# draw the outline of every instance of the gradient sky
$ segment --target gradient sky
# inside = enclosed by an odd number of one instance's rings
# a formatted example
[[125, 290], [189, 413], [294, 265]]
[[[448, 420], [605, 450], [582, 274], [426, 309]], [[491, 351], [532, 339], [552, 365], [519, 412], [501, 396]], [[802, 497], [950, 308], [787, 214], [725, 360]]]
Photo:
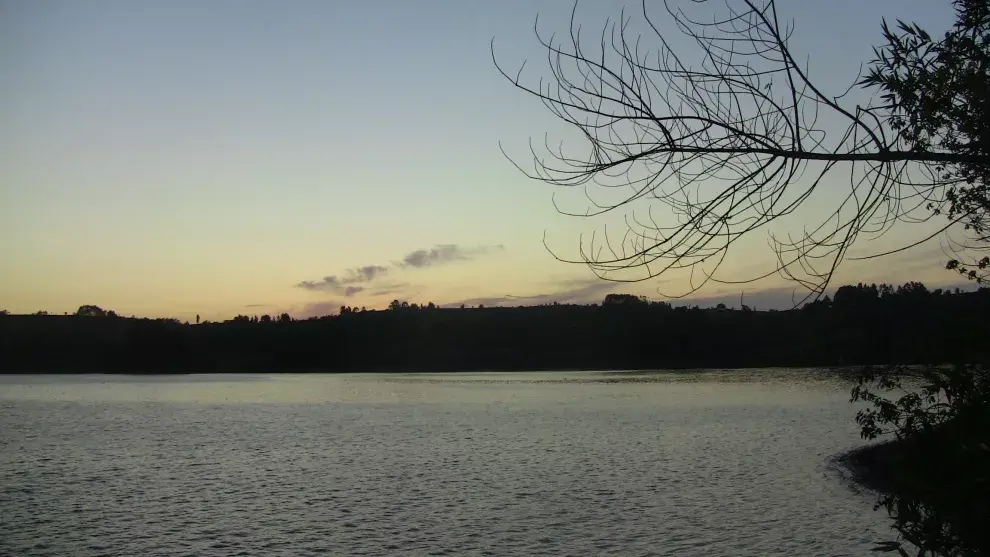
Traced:
[[[0, 307], [15, 312], [73, 312], [80, 304], [95, 304], [128, 315], [224, 318], [235, 314], [286, 311], [305, 316], [346, 305], [383, 307], [393, 298], [442, 303], [469, 301], [591, 301], [619, 288], [593, 281], [587, 268], [556, 262], [543, 247], [543, 236], [564, 255], [575, 255], [579, 233], [595, 228], [590, 222], [558, 216], [551, 203], [552, 187], [522, 177], [499, 152], [499, 140], [511, 153], [524, 154], [528, 137], [562, 129], [537, 101], [512, 88], [492, 66], [488, 44], [494, 36], [498, 58], [511, 68], [529, 57], [532, 78], [545, 73], [545, 58], [531, 31], [536, 14], [544, 31], [566, 32], [571, 0], [381, 0], [377, 1], [137, 0], [0, 0]], [[816, 81], [845, 89], [878, 41], [881, 17], [911, 19], [939, 32], [952, 20], [948, 0], [779, 0], [782, 15], [798, 22], [794, 49], [809, 56]], [[936, 244], [884, 261], [847, 265], [841, 280], [952, 282], [953, 276], [937, 268], [944, 257]], [[772, 255], [759, 234], [733, 257], [739, 275]], [[623, 2], [598, 0], [582, 4], [581, 19], [592, 28], [618, 13]], [[702, 291], [698, 296], [738, 296], [740, 288]], [[655, 296], [658, 281], [624, 289]], [[355, 268], [380, 268], [371, 282]], [[778, 288], [772, 281], [746, 290]]]

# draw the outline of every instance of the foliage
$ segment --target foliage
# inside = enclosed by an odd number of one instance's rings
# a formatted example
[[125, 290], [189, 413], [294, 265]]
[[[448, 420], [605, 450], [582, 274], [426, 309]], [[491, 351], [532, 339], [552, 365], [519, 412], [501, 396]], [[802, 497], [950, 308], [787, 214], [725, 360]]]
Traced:
[[[878, 502], [893, 516], [897, 530], [920, 551], [940, 555], [990, 555], [990, 543], [985, 529], [990, 522], [990, 432], [990, 374], [984, 366], [958, 366], [950, 368], [925, 368], [910, 377], [914, 387], [908, 391], [902, 384], [907, 370], [901, 368], [865, 369], [851, 398], [873, 405], [856, 416], [864, 437], [871, 440], [882, 434], [894, 434], [897, 459], [888, 466], [897, 477]], [[898, 21], [895, 29], [884, 22], [885, 47], [877, 50], [870, 70], [859, 84], [880, 90], [887, 123], [907, 149], [917, 152], [946, 151], [957, 158], [932, 165], [933, 179], [945, 184], [944, 198], [929, 198], [927, 208], [965, 226], [968, 238], [965, 243], [954, 243], [954, 256], [945, 267], [981, 284], [990, 279], [990, 257], [978, 255], [990, 249], [990, 191], [986, 182], [990, 174], [990, 138], [984, 135], [990, 125], [990, 3], [986, 0], [953, 0], [957, 22], [939, 40], [917, 25]], [[898, 542], [890, 542], [878, 549], [904, 551]], [[880, 393], [901, 393], [895, 400]]]
[[[990, 191], [986, 182], [990, 174], [990, 138], [983, 134], [990, 126], [990, 3], [986, 0], [953, 0], [958, 20], [941, 39], [935, 38], [916, 24], [898, 21], [895, 29], [883, 23], [884, 48], [875, 50], [876, 57], [860, 85], [880, 90], [887, 123], [907, 148], [917, 152], [946, 152], [957, 156], [954, 162], [944, 161], [933, 166], [933, 170], [946, 186], [944, 199], [932, 199], [927, 207], [937, 213], [945, 213], [950, 220], [962, 222], [980, 250], [990, 238]], [[987, 280], [990, 258], [983, 256], [964, 266], [957, 258], [946, 265], [978, 283]]]
[[92, 305], [84, 305], [79, 307], [76, 313], [77, 316], [88, 317], [103, 317], [107, 316], [107, 312], [98, 306]]
[[[901, 366], [869, 367], [861, 373], [851, 399], [872, 405], [858, 412], [856, 419], [864, 438], [872, 440], [885, 435], [893, 435], [894, 457], [886, 464], [887, 486], [877, 505], [886, 509], [902, 537], [924, 553], [949, 556], [990, 554], [990, 538], [986, 529], [990, 521], [990, 369], [976, 364], [914, 369]], [[882, 546], [888, 551], [901, 550], [900, 542], [885, 542]]]

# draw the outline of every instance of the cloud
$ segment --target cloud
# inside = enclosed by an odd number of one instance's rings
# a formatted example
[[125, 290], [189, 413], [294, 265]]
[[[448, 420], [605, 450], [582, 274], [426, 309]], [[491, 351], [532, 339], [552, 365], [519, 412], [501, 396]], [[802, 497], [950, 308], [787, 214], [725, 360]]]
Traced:
[[378, 265], [368, 265], [366, 266], [349, 270], [347, 281], [356, 282], [369, 282], [380, 276], [387, 274], [389, 268]]
[[455, 244], [439, 244], [430, 249], [420, 249], [406, 254], [401, 262], [395, 264], [399, 267], [405, 267], [422, 268], [440, 265], [457, 261], [470, 260], [482, 255], [504, 250], [504, 245], [488, 246], [465, 247]]
[[370, 293], [373, 296], [385, 296], [406, 293], [411, 286], [409, 283], [389, 283], [380, 285], [379, 284], [378, 288]]
[[[698, 306], [703, 308], [714, 307], [721, 303], [725, 304], [729, 308], [739, 309], [744, 304], [755, 310], [790, 310], [807, 296], [808, 291], [800, 288], [789, 287], [748, 291], [722, 292], [703, 297], [669, 300], [675, 306]], [[925, 283], [926, 288], [931, 291], [936, 289], [951, 290], [957, 287], [965, 291], [975, 289], [975, 285], [971, 283], [949, 281], [941, 282]], [[837, 288], [846, 284], [852, 284], [845, 281], [834, 281], [826, 291], [827, 296], [833, 297]], [[895, 287], [903, 283], [893, 283]], [[862, 282], [867, 283], [875, 282], [871, 280]]]
[[478, 305], [493, 306], [527, 306], [548, 304], [555, 302], [585, 304], [600, 302], [610, 292], [618, 288], [618, 283], [595, 278], [593, 279], [575, 279], [562, 281], [558, 284], [563, 288], [555, 292], [543, 294], [524, 296], [505, 295], [503, 296], [471, 298], [444, 305], [444, 307], [457, 307], [463, 305], [474, 306]]
[[[297, 283], [295, 287], [311, 291], [328, 293], [350, 297], [370, 289], [368, 285], [387, 275], [391, 267], [380, 265], [367, 265], [350, 269], [341, 275], [328, 275], [319, 280], [305, 280]], [[456, 261], [470, 260], [486, 254], [505, 250], [503, 245], [486, 245], [471, 247], [465, 247], [454, 244], [441, 244], [429, 249], [416, 250], [405, 255], [401, 261], [391, 263], [396, 268], [423, 268], [440, 265]], [[371, 291], [373, 296], [382, 296], [400, 293], [408, 289], [409, 283], [393, 283], [389, 284], [378, 284]]]
[[294, 308], [287, 312], [295, 319], [306, 319], [314, 317], [320, 317], [339, 313], [342, 303], [338, 301], [324, 301], [307, 304], [301, 308]]
[[270, 304], [247, 304], [243, 307], [248, 308], [257, 308], [268, 307], [272, 307], [272, 305]]
[[[508, 295], [470, 298], [447, 304], [443, 307], [457, 307], [463, 304], [469, 306], [485, 305], [486, 307], [503, 306], [526, 306], [548, 304], [555, 302], [562, 303], [584, 304], [599, 303], [610, 293], [620, 293], [623, 285], [618, 283], [594, 278], [565, 280], [558, 283], [560, 289], [549, 293], [525, 296]], [[773, 309], [782, 310], [791, 309], [807, 292], [791, 288], [773, 288], [764, 290], [718, 292], [705, 297], [663, 300], [670, 302], [674, 307], [687, 306], [714, 307], [720, 303], [732, 308], [740, 308], [740, 297], [743, 303], [754, 309], [764, 310]], [[827, 292], [834, 295], [834, 289]]]
[[668, 301], [674, 306], [688, 306], [692, 307], [696, 305], [702, 308], [714, 307], [721, 303], [729, 308], [740, 309], [742, 303], [756, 310], [786, 310], [791, 309], [807, 295], [808, 291], [798, 288], [785, 288], [745, 291], [741, 290], [730, 292], [718, 293], [703, 297], [693, 298], [673, 299]]
[[[562, 303], [585, 304], [600, 303], [606, 295], [617, 292], [622, 285], [614, 282], [597, 279], [580, 279], [560, 282], [562, 289], [550, 293], [526, 296], [516, 296], [510, 295], [472, 298], [445, 305], [443, 307], [474, 306], [482, 304], [487, 307], [496, 306], [526, 306], [548, 304], [555, 302]], [[669, 302], [675, 307], [684, 306], [714, 307], [723, 302], [729, 308], [740, 308], [740, 293], [743, 303], [752, 308], [762, 310], [775, 309], [782, 310], [789, 309], [804, 296], [805, 292], [788, 288], [716, 293], [705, 297], [663, 300]]]
[[369, 265], [348, 270], [343, 276], [329, 275], [318, 281], [301, 281], [295, 286], [308, 290], [334, 293], [350, 297], [365, 290], [365, 286], [357, 286], [358, 284], [372, 282], [377, 278], [387, 274], [389, 268], [379, 265]]

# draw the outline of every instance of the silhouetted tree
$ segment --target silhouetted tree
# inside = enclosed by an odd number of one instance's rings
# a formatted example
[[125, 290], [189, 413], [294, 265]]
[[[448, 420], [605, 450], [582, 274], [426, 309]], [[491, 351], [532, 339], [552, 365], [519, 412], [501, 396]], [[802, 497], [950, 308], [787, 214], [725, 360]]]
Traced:
[[[873, 438], [890, 426], [898, 439], [893, 445], [896, 457], [887, 471], [894, 478], [880, 502], [893, 517], [898, 531], [912, 544], [935, 555], [990, 555], [990, 538], [985, 529], [990, 520], [990, 485], [986, 470], [990, 469], [990, 378], [986, 356], [979, 360], [952, 359], [974, 365], [923, 368], [910, 393], [901, 386], [901, 377], [914, 371], [892, 366], [864, 371], [852, 397], [875, 405], [857, 415], [865, 438]], [[990, 172], [990, 140], [982, 134], [990, 127], [990, 3], [986, 0], [955, 0], [956, 23], [939, 39], [917, 26], [898, 21], [896, 30], [884, 23], [885, 48], [879, 49], [870, 71], [861, 83], [879, 89], [888, 112], [886, 122], [914, 152], [940, 151], [965, 158], [931, 165], [931, 176], [943, 184], [943, 198], [925, 199], [928, 209], [965, 225], [965, 240], [951, 242], [949, 268], [980, 284], [986, 281], [990, 272], [990, 257], [984, 255], [990, 248], [990, 192], [986, 183]], [[931, 293], [921, 283], [907, 283], [893, 292], [881, 290], [881, 301], [889, 300], [897, 317], [925, 318], [946, 323], [952, 319], [940, 309], [941, 292]], [[986, 343], [986, 337], [964, 330], [954, 342]], [[900, 551], [899, 542], [888, 542], [887, 549]], [[912, 341], [923, 342], [925, 338], [909, 334]], [[887, 393], [901, 393], [898, 398], [886, 398]]]
[[97, 306], [93, 305], [84, 305], [79, 307], [76, 313], [77, 316], [92, 317], [104, 317], [108, 314], [101, 308]]
[[[870, 440], [892, 433], [896, 441], [867, 449], [858, 458], [884, 456], [883, 469], [871, 472], [875, 476], [883, 476], [882, 494], [877, 506], [885, 508], [894, 520], [894, 527], [906, 541], [930, 555], [986, 555], [990, 553], [990, 463], [990, 373], [985, 366], [960, 365], [951, 367], [925, 367], [919, 371], [896, 366], [869, 368], [860, 376], [851, 399], [872, 404], [856, 415], [863, 437]], [[880, 544], [880, 549], [905, 553], [898, 540]], [[906, 377], [921, 388], [901, 384]]]
[[623, 305], [628, 306], [641, 306], [647, 303], [643, 298], [628, 294], [619, 294], [614, 293], [606, 295], [602, 303], [607, 306]]
[[907, 147], [916, 152], [945, 152], [959, 158], [933, 166], [934, 176], [944, 184], [944, 199], [929, 200], [928, 208], [938, 214], [944, 213], [951, 220], [964, 223], [967, 236], [962, 242], [951, 242], [951, 250], [956, 256], [946, 266], [979, 283], [985, 282], [990, 271], [990, 257], [984, 255], [990, 248], [990, 192], [986, 183], [990, 172], [990, 138], [983, 136], [990, 122], [990, 74], [987, 68], [990, 57], [990, 3], [985, 0], [953, 0], [957, 21], [941, 38], [933, 36], [916, 24], [912, 25], [899, 21], [896, 29], [883, 25], [885, 47], [876, 51], [877, 55], [869, 72], [860, 83], [880, 91], [889, 127], [896, 131]]
[[[589, 207], [562, 213], [585, 218], [627, 208], [629, 229], [620, 239], [595, 235], [576, 259], [559, 259], [589, 265], [602, 279], [645, 280], [673, 270], [691, 268], [699, 271], [685, 295], [716, 279], [725, 254], [737, 240], [798, 210], [826, 180], [832, 190], [841, 176], [848, 180], [848, 191], [819, 223], [808, 223], [803, 234], [786, 240], [770, 235], [777, 258], [777, 267], [749, 278], [755, 280], [777, 272], [807, 288], [811, 297], [821, 296], [855, 240], [888, 230], [894, 223], [927, 221], [937, 215], [947, 215], [946, 227], [962, 222], [986, 241], [988, 151], [982, 134], [988, 123], [987, 0], [954, 0], [959, 21], [942, 39], [935, 39], [915, 25], [899, 23], [899, 34], [882, 25], [886, 46], [878, 50], [869, 72], [843, 92], [813, 81], [802, 56], [790, 49], [794, 27], [780, 21], [774, 0], [696, 1], [685, 5], [642, 2], [643, 34], [624, 15], [587, 42], [573, 14], [569, 33], [537, 37], [549, 56], [550, 81], [528, 86], [519, 72], [502, 68], [491, 45], [496, 68], [516, 87], [533, 96], [589, 143], [575, 153], [553, 148], [532, 152], [533, 170], [516, 166], [531, 178], [561, 186], [583, 185], [592, 190]], [[661, 33], [657, 17], [668, 18], [698, 52], [675, 52], [673, 38]], [[858, 86], [862, 95], [880, 94], [877, 102], [846, 102], [843, 97]], [[846, 128], [838, 134], [826, 133], [825, 124]]]

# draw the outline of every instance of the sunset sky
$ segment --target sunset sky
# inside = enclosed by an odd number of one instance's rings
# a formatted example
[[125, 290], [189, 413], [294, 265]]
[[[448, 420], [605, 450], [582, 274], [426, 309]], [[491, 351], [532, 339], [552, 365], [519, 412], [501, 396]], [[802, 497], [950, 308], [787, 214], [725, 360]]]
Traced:
[[[494, 69], [489, 50], [493, 37], [499, 61], [513, 68], [527, 58], [530, 78], [547, 75], [545, 57], [532, 32], [538, 12], [542, 31], [567, 32], [571, 0], [290, 0], [281, 2], [249, 0], [44, 0], [0, 1], [0, 310], [70, 312], [87, 303], [129, 315], [218, 318], [287, 311], [299, 317], [327, 313], [341, 305], [383, 307], [393, 299], [476, 304], [596, 301], [612, 290], [655, 296], [679, 290], [678, 278], [622, 287], [597, 281], [586, 267], [557, 262], [544, 248], [543, 237], [561, 255], [575, 257], [580, 233], [597, 229], [596, 223], [557, 215], [550, 198], [555, 188], [520, 176], [498, 149], [525, 156], [528, 138], [561, 132], [561, 126], [538, 101], [512, 88]], [[795, 50], [809, 57], [816, 81], [843, 91], [880, 39], [881, 17], [910, 19], [940, 33], [952, 17], [948, 0], [780, 0], [782, 16], [796, 20]], [[936, 242], [904, 254], [843, 267], [838, 282], [923, 280], [930, 285], [956, 282], [940, 265], [946, 258]], [[742, 290], [759, 308], [780, 305], [792, 288], [776, 278], [755, 285], [706, 289], [694, 297], [738, 300]], [[759, 232], [733, 256], [722, 276], [743, 276], [773, 257]], [[578, 12], [583, 23], [596, 30], [624, 4], [613, 0], [586, 0]], [[925, 229], [905, 227], [864, 252], [925, 235]]]

